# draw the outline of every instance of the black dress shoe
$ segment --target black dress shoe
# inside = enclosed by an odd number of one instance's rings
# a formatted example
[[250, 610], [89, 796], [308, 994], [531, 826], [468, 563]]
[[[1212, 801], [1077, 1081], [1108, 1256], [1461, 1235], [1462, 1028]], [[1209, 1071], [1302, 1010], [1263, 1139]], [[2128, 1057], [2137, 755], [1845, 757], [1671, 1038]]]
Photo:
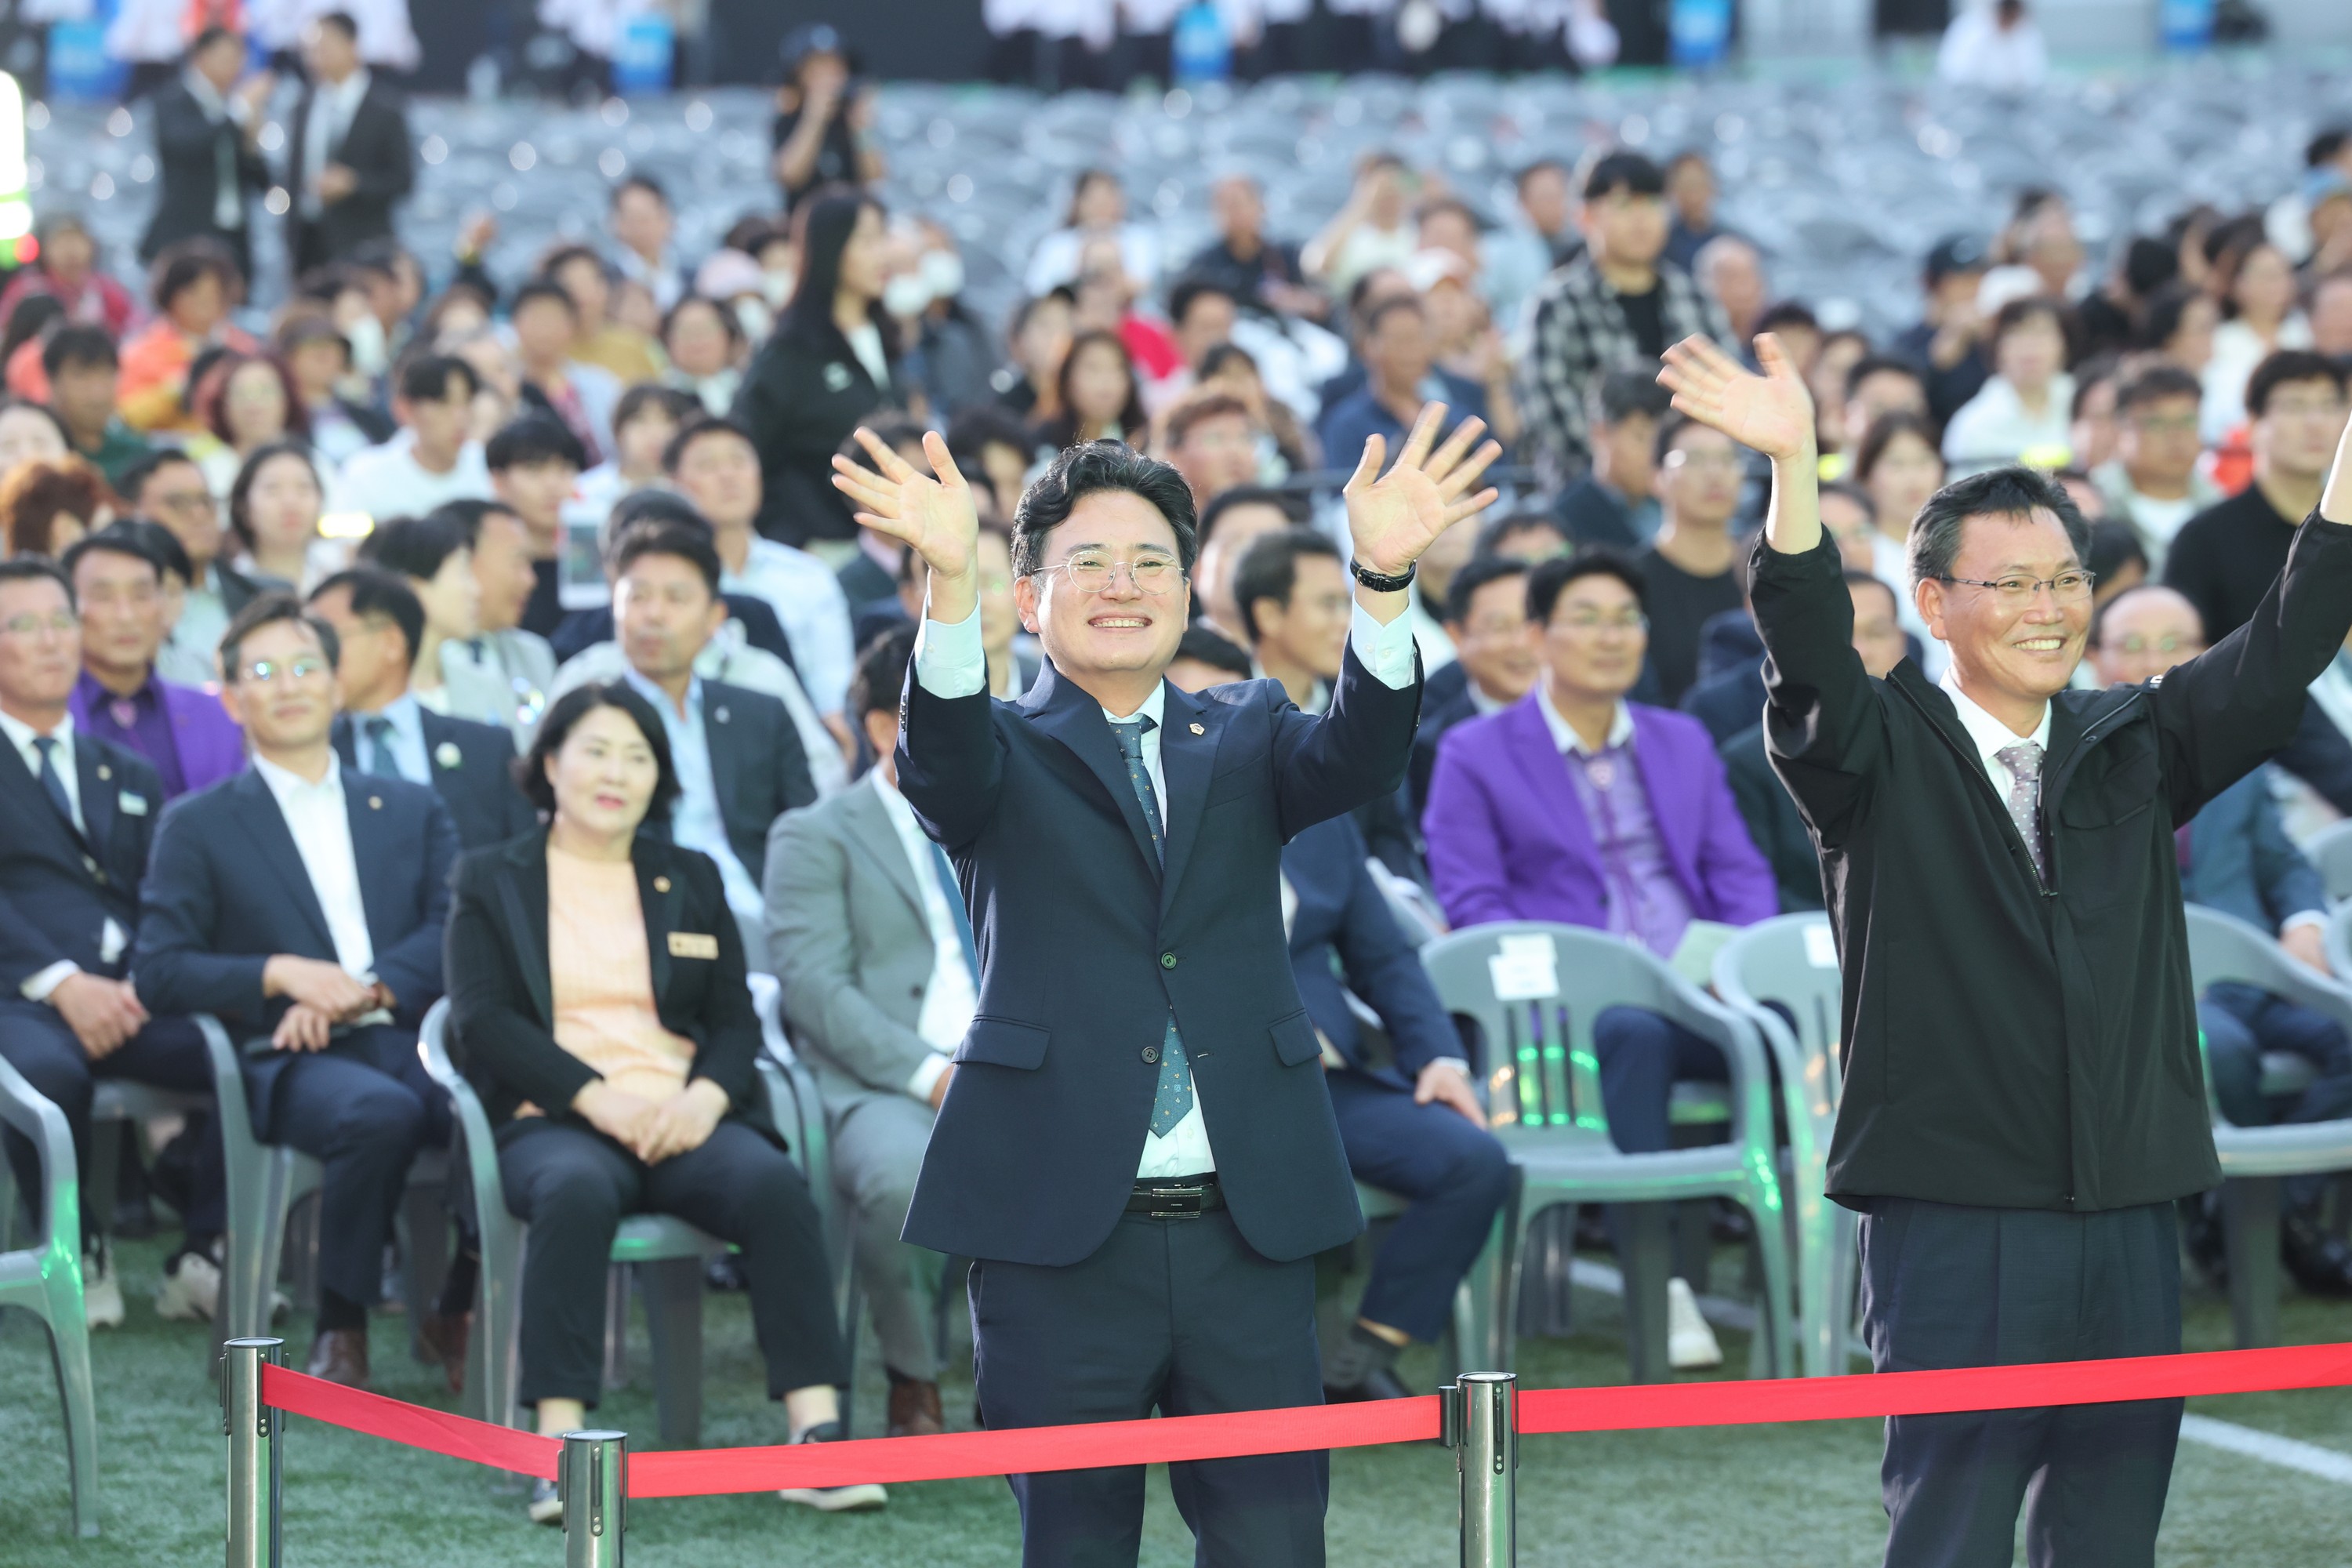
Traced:
[[2281, 1228], [2282, 1258], [2289, 1273], [2307, 1293], [2331, 1297], [2352, 1297], [2352, 1249], [2341, 1239], [2325, 1231], [2310, 1215], [2290, 1213], [2283, 1217]]

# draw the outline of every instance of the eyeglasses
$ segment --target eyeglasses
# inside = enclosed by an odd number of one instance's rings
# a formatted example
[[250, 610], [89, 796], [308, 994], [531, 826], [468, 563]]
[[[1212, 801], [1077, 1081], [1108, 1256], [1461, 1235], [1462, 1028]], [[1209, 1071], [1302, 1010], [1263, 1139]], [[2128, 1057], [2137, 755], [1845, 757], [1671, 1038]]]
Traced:
[[11, 636], [29, 640], [37, 638], [46, 630], [61, 637], [70, 635], [78, 626], [78, 620], [72, 614], [61, 612], [44, 616], [31, 614], [18, 615], [0, 623], [0, 630]]
[[1740, 472], [1746, 465], [1737, 453], [1720, 453], [1677, 450], [1666, 455], [1664, 466], [1671, 469], [1677, 468], [1696, 471]]
[[2272, 416], [2343, 418], [2347, 405], [2340, 399], [2310, 399], [2285, 397], [2273, 397], [2265, 405], [2264, 416]]
[[2143, 635], [2126, 636], [2116, 646], [2119, 651], [2133, 656], [2140, 656], [2152, 651], [2165, 655], [2200, 650], [2203, 646], [2201, 642], [2184, 637], [2176, 634], [2164, 636], [2152, 639]]
[[2199, 427], [2199, 416], [2191, 414], [2183, 416], [2135, 416], [2132, 421], [2135, 427], [2144, 433], [2154, 435], [2172, 435], [2195, 434]]
[[151, 493], [147, 499], [151, 509], [177, 512], [203, 510], [210, 510], [215, 505], [212, 496], [203, 489], [184, 491], [165, 490]]
[[1968, 579], [1947, 575], [1937, 579], [1948, 584], [1974, 586], [1993, 591], [2005, 606], [2024, 606], [2046, 586], [2056, 601], [2062, 604], [2080, 602], [2091, 596], [2096, 575], [2085, 569], [2073, 569], [2043, 581], [2018, 574], [1992, 581]]
[[256, 660], [244, 667], [239, 675], [242, 680], [263, 685], [271, 684], [282, 678], [290, 683], [305, 683], [331, 672], [331, 667], [322, 657], [302, 656], [283, 663], [268, 660]]
[[1609, 630], [1630, 632], [1644, 632], [1648, 625], [1646, 616], [1637, 612], [1606, 616], [1589, 612], [1572, 612], [1553, 624], [1555, 627], [1583, 633]]
[[1041, 568], [1040, 574], [1062, 572], [1074, 589], [1091, 595], [1110, 591], [1123, 567], [1134, 587], [1143, 595], [1158, 596], [1171, 592], [1182, 578], [1181, 569], [1175, 559], [1159, 555], [1148, 555], [1125, 563], [1106, 555], [1083, 551], [1056, 564]]

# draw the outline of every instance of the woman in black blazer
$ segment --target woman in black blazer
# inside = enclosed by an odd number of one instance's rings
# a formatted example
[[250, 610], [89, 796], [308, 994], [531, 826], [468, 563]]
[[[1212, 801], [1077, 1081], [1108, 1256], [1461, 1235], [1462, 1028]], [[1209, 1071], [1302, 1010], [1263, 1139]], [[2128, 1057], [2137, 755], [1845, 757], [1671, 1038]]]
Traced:
[[[608, 1251], [623, 1215], [671, 1213], [739, 1247], [772, 1396], [784, 1401], [793, 1443], [842, 1438], [836, 1388], [847, 1376], [817, 1213], [799, 1171], [771, 1138], [739, 1114], [757, 1092], [755, 1057], [761, 1046], [740, 938], [716, 866], [705, 856], [638, 831], [649, 814], [668, 812], [678, 792], [661, 720], [625, 683], [590, 684], [560, 698], [542, 723], [518, 777], [550, 826], [465, 858], [446, 943], [455, 1051], [481, 1098], [495, 1134], [506, 1202], [530, 1226], [524, 1263], [520, 1392], [545, 1434], [579, 1428], [599, 1395]], [[785, 1499], [831, 1510], [880, 1505], [881, 1488], [787, 1491]], [[533, 1519], [561, 1518], [551, 1484], [541, 1483], [530, 1503]]]

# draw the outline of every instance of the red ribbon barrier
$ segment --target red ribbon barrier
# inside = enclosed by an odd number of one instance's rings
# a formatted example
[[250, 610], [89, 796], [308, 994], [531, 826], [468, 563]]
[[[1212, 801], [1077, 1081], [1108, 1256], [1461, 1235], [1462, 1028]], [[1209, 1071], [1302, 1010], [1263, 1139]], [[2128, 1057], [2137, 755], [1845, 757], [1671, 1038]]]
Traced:
[[[1865, 1418], [2352, 1385], [2352, 1342], [2329, 1345], [1871, 1375], [1528, 1391], [1517, 1401], [1523, 1435]], [[629, 1460], [629, 1495], [638, 1498], [682, 1497], [870, 1482], [907, 1482], [1434, 1440], [1438, 1434], [1437, 1399], [1427, 1395], [1405, 1400], [805, 1446], [636, 1453]], [[558, 1441], [352, 1390], [280, 1367], [264, 1366], [262, 1394], [268, 1405], [436, 1453], [541, 1477], [554, 1476]]]

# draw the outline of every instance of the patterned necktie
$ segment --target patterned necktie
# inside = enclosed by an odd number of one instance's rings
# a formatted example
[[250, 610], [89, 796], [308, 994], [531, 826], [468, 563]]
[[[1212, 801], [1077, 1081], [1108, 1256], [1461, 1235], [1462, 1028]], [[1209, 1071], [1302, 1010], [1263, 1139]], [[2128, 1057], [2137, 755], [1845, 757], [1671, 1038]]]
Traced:
[[2039, 881], [2046, 883], [2045, 854], [2039, 825], [2038, 806], [2042, 748], [2032, 741], [2023, 741], [1999, 750], [1994, 757], [2010, 769], [2013, 780], [2005, 803], [2010, 816], [2029, 851]]
[[[1150, 1130], [1154, 1136], [1164, 1137], [1191, 1111], [1195, 1097], [1187, 1058], [1171, 1010], [1160, 1052], [1160, 1070]], [[1142, 737], [1155, 724], [1148, 716], [1108, 723], [1124, 759], [1129, 781], [1140, 804], [1157, 857], [1164, 861], [1164, 834], [1154, 785], [1143, 755]]]
[[365, 771], [376, 776], [395, 779], [404, 777], [393, 749], [394, 724], [387, 718], [378, 713], [362, 719], [362, 728], [368, 741], [369, 752]]
[[33, 741], [39, 755], [38, 781], [48, 799], [69, 831], [79, 837], [81, 831], [69, 796], [56, 765], [55, 752], [59, 743], [55, 736], [38, 736]]

